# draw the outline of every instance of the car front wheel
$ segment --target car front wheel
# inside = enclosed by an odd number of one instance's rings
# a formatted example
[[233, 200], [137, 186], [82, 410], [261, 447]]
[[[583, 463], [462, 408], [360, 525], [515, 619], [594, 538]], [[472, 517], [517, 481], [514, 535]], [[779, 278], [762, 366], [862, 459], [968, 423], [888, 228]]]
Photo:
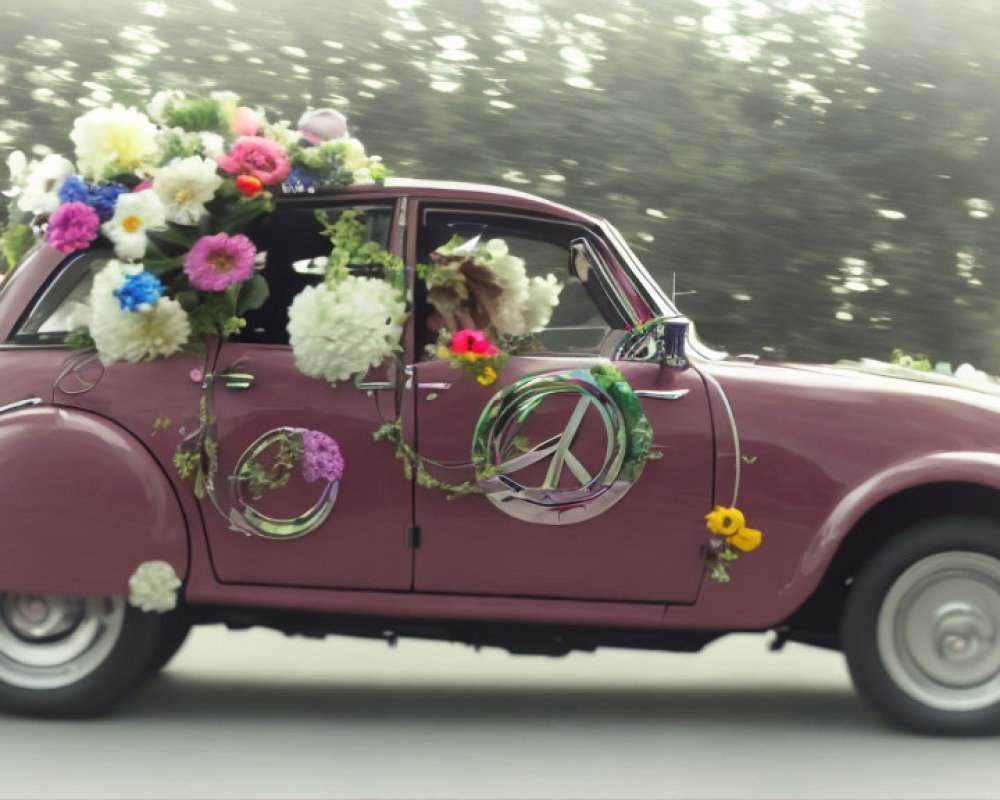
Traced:
[[1000, 730], [1000, 522], [982, 518], [949, 518], [922, 523], [889, 542], [859, 573], [848, 597], [842, 622], [842, 641], [852, 677], [860, 694], [891, 723], [920, 733], [957, 735], [990, 733]]
[[127, 605], [124, 598], [84, 598], [7, 593], [0, 595], [0, 711], [36, 717], [86, 717], [103, 713], [138, 684], [145, 674], [158, 642], [162, 625], [162, 616], [141, 612]]

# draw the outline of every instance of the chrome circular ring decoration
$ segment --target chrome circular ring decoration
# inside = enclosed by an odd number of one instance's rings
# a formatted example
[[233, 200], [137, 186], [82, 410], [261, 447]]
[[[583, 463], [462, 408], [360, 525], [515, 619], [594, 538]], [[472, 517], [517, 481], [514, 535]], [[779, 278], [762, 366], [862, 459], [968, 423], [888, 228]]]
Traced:
[[233, 506], [228, 515], [231, 528], [249, 534], [259, 535], [266, 538], [288, 540], [304, 536], [314, 531], [324, 523], [335, 505], [339, 488], [339, 481], [324, 480], [324, 484], [312, 506], [297, 516], [289, 518], [278, 518], [266, 515], [253, 507], [245, 494], [244, 483], [238, 478], [245, 464], [255, 461], [269, 449], [278, 446], [287, 435], [306, 433], [306, 429], [282, 427], [268, 431], [256, 439], [239, 458], [230, 477], [229, 482], [232, 488]]
[[973, 711], [1000, 703], [1000, 561], [983, 553], [956, 551], [932, 555], [914, 564], [898, 577], [886, 595], [877, 621], [877, 644], [881, 658], [891, 678], [905, 692], [928, 706], [949, 711]]
[[57, 689], [77, 682], [100, 666], [113, 648], [120, 634], [125, 617], [126, 605], [124, 598], [81, 598], [7, 593], [0, 595], [0, 678], [8, 684], [28, 689]]
[[[634, 435], [648, 431], [648, 424], [634, 395], [623, 380], [614, 384], [636, 401], [628, 409], [613, 396], [614, 389], [598, 376], [583, 370], [539, 374], [519, 380], [497, 393], [487, 405], [478, 422], [473, 439], [472, 456], [481, 486], [492, 503], [506, 514], [525, 521], [553, 525], [571, 524], [598, 516], [619, 501], [637, 480], [648, 454], [648, 446], [635, 446]], [[571, 395], [578, 399], [562, 432], [525, 451], [517, 440], [525, 423], [542, 402], [555, 395]], [[592, 409], [599, 416], [606, 437], [603, 462], [594, 475], [573, 455], [572, 446], [585, 416]], [[547, 459], [549, 465], [540, 486], [526, 485], [518, 480], [518, 473]], [[560, 487], [562, 474], [567, 468], [577, 483], [571, 487]], [[640, 420], [630, 419], [638, 408]]]

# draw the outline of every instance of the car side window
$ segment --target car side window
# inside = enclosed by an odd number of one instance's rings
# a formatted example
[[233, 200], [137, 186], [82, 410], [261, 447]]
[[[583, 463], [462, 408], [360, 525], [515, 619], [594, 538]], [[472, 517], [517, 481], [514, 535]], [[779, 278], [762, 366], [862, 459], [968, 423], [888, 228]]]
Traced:
[[61, 344], [67, 335], [87, 322], [88, 300], [94, 277], [114, 256], [111, 251], [95, 250], [70, 257], [57, 271], [43, 290], [29, 313], [12, 338], [15, 343], [32, 344]]
[[[260, 252], [266, 252], [265, 274], [268, 279], [270, 294], [261, 307], [244, 315], [248, 324], [233, 340], [254, 343], [288, 344], [288, 308], [295, 296], [306, 286], [320, 283], [323, 279], [323, 259], [331, 252], [331, 242], [322, 232], [323, 226], [316, 217], [317, 205], [291, 205], [280, 207], [250, 233]], [[393, 204], [370, 204], [324, 208], [331, 223], [345, 210], [352, 209], [361, 214], [369, 238], [384, 249], [388, 249], [392, 222]]]
[[[506, 242], [510, 253], [524, 260], [528, 278], [554, 275], [563, 286], [559, 300], [545, 329], [535, 334], [533, 344], [537, 351], [572, 354], [597, 354], [610, 329], [619, 325], [619, 320], [609, 317], [595, 300], [594, 291], [602, 291], [595, 280], [584, 283], [588, 275], [572, 268], [572, 242], [588, 233], [579, 226], [510, 215], [427, 208], [420, 215], [421, 224], [418, 237], [418, 262], [426, 263], [435, 249], [457, 236], [466, 240], [478, 236], [484, 241], [500, 237]], [[437, 339], [431, 317], [433, 310], [426, 298], [426, 289], [419, 280], [414, 294], [419, 348], [425, 348]]]

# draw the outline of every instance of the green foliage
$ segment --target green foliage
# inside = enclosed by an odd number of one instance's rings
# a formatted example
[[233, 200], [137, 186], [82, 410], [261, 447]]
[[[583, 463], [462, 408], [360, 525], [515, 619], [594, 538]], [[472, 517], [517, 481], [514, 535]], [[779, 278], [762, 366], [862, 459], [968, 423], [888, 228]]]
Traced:
[[95, 347], [94, 341], [87, 327], [80, 327], [67, 335], [63, 340], [65, 345], [80, 349], [91, 349]]
[[918, 371], [929, 372], [933, 371], [933, 366], [927, 357], [923, 355], [910, 356], [905, 354], [901, 349], [895, 348], [892, 354], [892, 363]]
[[[405, 477], [409, 480], [415, 478], [417, 485], [423, 488], [444, 491], [448, 500], [465, 495], [482, 494], [483, 490], [477, 483], [469, 481], [456, 484], [442, 481], [428, 473], [425, 465], [432, 462], [423, 459], [406, 443], [402, 434], [401, 421], [397, 420], [382, 425], [373, 435], [373, 441], [387, 441], [395, 444], [395, 457], [403, 463]], [[485, 477], [484, 473], [479, 473], [480, 477]]]
[[230, 133], [229, 121], [221, 102], [211, 98], [192, 98], [181, 100], [173, 100], [166, 110], [164, 118], [168, 127], [175, 127], [192, 132], [211, 131], [222, 135]]
[[15, 267], [21, 259], [35, 244], [35, 237], [29, 225], [13, 225], [0, 236], [0, 251], [7, 266], [5, 270], [0, 262], [0, 274]]
[[272, 460], [267, 464], [254, 460], [250, 460], [243, 464], [237, 478], [246, 485], [247, 490], [253, 499], [260, 499], [266, 491], [273, 490], [287, 485], [295, 468], [304, 457], [304, 443], [301, 433], [287, 433], [281, 435], [277, 440], [278, 449]]
[[332, 223], [327, 212], [319, 209], [316, 213], [317, 219], [323, 227], [322, 234], [330, 239], [332, 247], [327, 266], [327, 281], [334, 282], [342, 280], [350, 274], [352, 268], [373, 266], [380, 267], [386, 279], [398, 286], [403, 278], [403, 260], [389, 253], [371, 239], [362, 214], [354, 210], [345, 210]]

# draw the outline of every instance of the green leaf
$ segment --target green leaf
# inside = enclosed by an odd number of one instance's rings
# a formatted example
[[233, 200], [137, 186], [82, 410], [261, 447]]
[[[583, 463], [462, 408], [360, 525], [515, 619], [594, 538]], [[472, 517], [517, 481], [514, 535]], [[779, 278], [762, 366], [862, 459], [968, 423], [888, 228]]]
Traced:
[[267, 282], [261, 274], [255, 274], [240, 286], [239, 292], [236, 303], [236, 315], [241, 316], [246, 313], [261, 307], [269, 296], [269, 290]]
[[[30, 225], [14, 225], [7, 230], [0, 239], [0, 250], [10, 269], [16, 266], [21, 259], [35, 244], [35, 238]], [[5, 270], [0, 270], [1, 275]]]
[[177, 225], [173, 223], [168, 223], [165, 229], [157, 231], [152, 231], [147, 235], [152, 242], [162, 242], [180, 247], [188, 251], [200, 237], [200, 231], [195, 227]]
[[263, 192], [244, 202], [229, 205], [224, 212], [213, 220], [220, 231], [232, 235], [245, 232], [261, 216], [271, 211], [273, 206], [273, 200], [269, 192]]

